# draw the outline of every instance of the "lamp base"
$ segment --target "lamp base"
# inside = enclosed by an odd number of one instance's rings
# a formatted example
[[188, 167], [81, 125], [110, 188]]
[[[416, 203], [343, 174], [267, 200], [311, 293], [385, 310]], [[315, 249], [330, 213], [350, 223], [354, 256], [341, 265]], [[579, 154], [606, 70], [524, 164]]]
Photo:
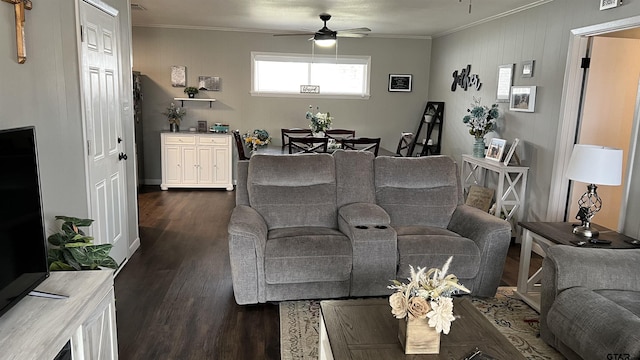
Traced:
[[594, 238], [598, 236], [599, 235], [599, 231], [597, 229], [593, 228], [588, 225], [584, 226], [577, 226], [573, 228], [573, 233], [580, 236], [587, 238]]

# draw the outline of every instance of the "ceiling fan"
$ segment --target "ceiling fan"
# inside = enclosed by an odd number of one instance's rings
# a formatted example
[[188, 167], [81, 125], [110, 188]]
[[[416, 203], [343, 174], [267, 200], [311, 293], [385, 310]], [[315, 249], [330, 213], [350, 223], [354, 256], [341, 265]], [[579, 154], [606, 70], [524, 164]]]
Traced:
[[359, 38], [367, 36], [371, 29], [366, 27], [347, 29], [334, 31], [327, 27], [327, 21], [331, 19], [331, 15], [324, 13], [319, 15], [320, 19], [324, 22], [324, 26], [319, 30], [314, 33], [300, 33], [278, 34], [274, 34], [274, 36], [289, 36], [310, 35], [314, 36], [308, 40], [313, 40], [318, 46], [332, 46], [336, 41], [337, 37], [346, 37]]

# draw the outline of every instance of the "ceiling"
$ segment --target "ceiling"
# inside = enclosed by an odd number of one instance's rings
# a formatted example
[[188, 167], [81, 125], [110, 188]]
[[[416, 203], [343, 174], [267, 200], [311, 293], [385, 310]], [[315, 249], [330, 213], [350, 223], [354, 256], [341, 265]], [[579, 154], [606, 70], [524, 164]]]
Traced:
[[[317, 16], [322, 13], [328, 13], [333, 16], [326, 26], [333, 30], [362, 27], [367, 27], [372, 30], [370, 36], [384, 37], [417, 38], [436, 37], [442, 35], [502, 16], [546, 3], [553, 0], [295, 0], [132, 0], [132, 22], [134, 26], [143, 26], [261, 32], [266, 33], [314, 32], [322, 27], [322, 22]], [[139, 9], [137, 5], [145, 9]]]

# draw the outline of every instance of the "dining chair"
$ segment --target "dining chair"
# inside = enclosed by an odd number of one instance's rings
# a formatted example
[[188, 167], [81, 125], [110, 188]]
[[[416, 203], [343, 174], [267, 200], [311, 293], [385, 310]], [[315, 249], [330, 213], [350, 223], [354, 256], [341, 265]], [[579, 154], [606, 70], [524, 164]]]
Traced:
[[396, 154], [403, 157], [411, 156], [411, 145], [413, 141], [414, 137], [414, 134], [410, 132], [406, 132], [401, 134], [401, 137], [397, 147]]
[[298, 137], [303, 136], [309, 136], [313, 135], [311, 129], [297, 128], [282, 128], [281, 130], [282, 144], [282, 150], [284, 150], [288, 145], [290, 136]]
[[245, 154], [244, 142], [241, 135], [240, 134], [238, 129], [232, 131], [237, 149], [238, 153], [238, 159], [241, 160], [249, 160], [249, 158]]
[[329, 139], [333, 139], [338, 142], [342, 139], [347, 138], [354, 138], [355, 136], [355, 130], [345, 129], [327, 129], [329, 130], [325, 130], [325, 134]]
[[347, 138], [341, 140], [341, 145], [342, 149], [349, 150], [368, 151], [373, 152], [377, 157], [380, 144], [380, 138], [363, 138]]
[[290, 135], [288, 144], [289, 154], [308, 153], [326, 153], [328, 148], [328, 137], [291, 137]]

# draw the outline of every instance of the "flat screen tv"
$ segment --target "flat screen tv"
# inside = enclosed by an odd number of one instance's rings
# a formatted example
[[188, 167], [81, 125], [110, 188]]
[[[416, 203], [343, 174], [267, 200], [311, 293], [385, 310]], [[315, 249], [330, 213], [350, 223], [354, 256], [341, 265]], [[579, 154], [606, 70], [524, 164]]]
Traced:
[[40, 186], [35, 131], [33, 126], [13, 129], [0, 130], [0, 163], [3, 167], [0, 171], [0, 316], [6, 312], [39, 284], [48, 277], [47, 250]]

